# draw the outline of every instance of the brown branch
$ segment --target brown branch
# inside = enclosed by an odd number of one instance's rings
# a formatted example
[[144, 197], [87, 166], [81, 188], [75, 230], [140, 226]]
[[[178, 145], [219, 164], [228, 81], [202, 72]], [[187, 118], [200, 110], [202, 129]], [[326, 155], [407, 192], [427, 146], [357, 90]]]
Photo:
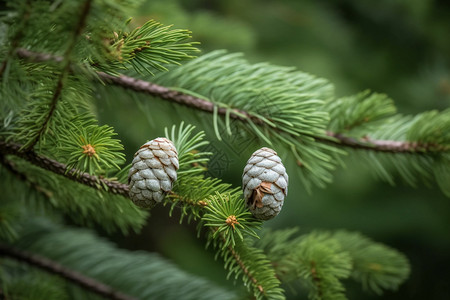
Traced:
[[86, 0], [83, 4], [81, 8], [81, 15], [76, 28], [72, 39], [70, 44], [66, 50], [63, 57], [64, 65], [60, 74], [50, 103], [50, 107], [48, 113], [43, 122], [39, 130], [31, 141], [26, 147], [27, 150], [31, 150], [38, 142], [45, 131], [47, 127], [50, 120], [55, 112], [57, 103], [62, 93], [64, 82], [66, 75], [71, 69], [71, 64], [70, 55], [76, 44], [78, 36], [80, 35], [82, 31], [85, 26], [86, 20], [91, 6], [92, 0]]
[[[214, 111], [215, 104], [207, 100], [203, 99], [178, 91], [143, 80], [124, 75], [114, 76], [101, 72], [97, 72], [99, 78], [106, 82], [114, 84], [122, 87], [128, 89], [158, 97], [162, 99], [167, 100], [206, 112], [213, 113]], [[243, 110], [235, 109], [230, 109], [230, 117], [242, 121], [248, 121], [248, 118], [257, 124], [263, 124], [263, 121]], [[228, 109], [221, 107], [217, 109], [219, 115], [225, 115]]]
[[115, 290], [109, 286], [102, 283], [101, 282], [65, 267], [56, 262], [41, 256], [29, 253], [15, 248], [5, 244], [0, 244], [0, 255], [8, 257], [34, 266], [49, 272], [60, 276], [80, 286], [85, 289], [109, 299], [120, 300], [135, 300], [135, 298]]
[[59, 175], [63, 176], [69, 179], [99, 190], [102, 190], [128, 197], [128, 185], [116, 181], [112, 181], [82, 172], [75, 169], [67, 170], [67, 166], [59, 162], [38, 154], [33, 151], [22, 151], [20, 150], [23, 145], [19, 144], [0, 141], [0, 152], [6, 155], [9, 154], [17, 156], [26, 160], [35, 165]]
[[62, 63], [65, 59], [61, 56], [57, 56], [52, 54], [46, 53], [42, 53], [30, 51], [24, 48], [19, 48], [15, 50], [15, 54], [20, 58], [26, 59], [33, 62], [38, 63], [45, 62], [49, 62]]
[[[424, 154], [427, 152], [442, 152], [449, 151], [450, 147], [444, 145], [406, 141], [384, 140], [379, 140], [368, 138], [356, 139], [345, 135], [341, 133], [327, 131], [324, 136], [318, 136], [310, 135], [317, 141], [323, 143], [333, 144], [340, 147], [345, 147], [354, 149], [396, 154], [400, 153], [413, 154]], [[207, 100], [200, 98], [147, 81], [124, 75], [115, 76], [107, 74], [103, 72], [97, 72], [98, 77], [105, 82], [138, 92], [148, 94], [166, 100], [209, 113], [213, 113], [215, 104]], [[15, 52], [19, 57], [29, 59], [38, 62], [52, 61], [57, 62], [63, 61], [61, 57], [42, 53], [33, 52], [20, 48]], [[258, 125], [264, 125], [264, 121], [246, 111], [234, 108], [230, 112], [230, 118], [245, 122], [250, 121]], [[219, 107], [217, 111], [219, 115], [226, 115], [228, 108]]]
[[[8, 143], [0, 140], [0, 156], [9, 155], [14, 155], [24, 159], [35, 165], [67, 178], [88, 186], [128, 197], [128, 185], [115, 181], [104, 179], [85, 173], [77, 173], [75, 169], [66, 172], [66, 165], [41, 155], [37, 154], [33, 151], [20, 151], [22, 145], [14, 143]], [[58, 268], [56, 263], [50, 261], [45, 265], [46, 259], [29, 254], [25, 254], [17, 250], [6, 248], [7, 246], [0, 244], [0, 255], [10, 256], [42, 268], [46, 270], [60, 275], [90, 290], [103, 295], [101, 291], [104, 290], [101, 285], [92, 284], [94, 282], [92, 279], [91, 285], [84, 285], [90, 282], [76, 277], [70, 277], [70, 272], [78, 274], [72, 271], [66, 269], [64, 273], [57, 270], [65, 270], [60, 265]], [[250, 272], [233, 247], [228, 246], [228, 249], [244, 273], [253, 283], [261, 293], [265, 293], [264, 288], [260, 285], [258, 281]], [[200, 201], [196, 205], [194, 201], [184, 201], [190, 205], [194, 205], [207, 206], [206, 202]], [[114, 292], [114, 294], [108, 295], [113, 299], [132, 299], [130, 298], [119, 298], [121, 295]], [[21, 179], [26, 180], [22, 174], [17, 174]], [[171, 196], [181, 198], [171, 191]], [[100, 290], [92, 290], [100, 287]]]
[[357, 139], [350, 137], [344, 135], [344, 134], [327, 131], [327, 135], [335, 139], [334, 141], [327, 141], [330, 143], [355, 149], [377, 151], [375, 152], [394, 153], [424, 154], [427, 152], [442, 152], [449, 151], [450, 147], [448, 146], [438, 144], [424, 143], [405, 141], [383, 140], [379, 140], [373, 139], [366, 137], [361, 139]]
[[[154, 96], [206, 112], [213, 113], [215, 103], [177, 91], [150, 82], [124, 75], [115, 76], [109, 75], [103, 72], [97, 72], [99, 78], [109, 83], [120, 86], [126, 89], [130, 89], [134, 91], [148, 94]], [[430, 151], [448, 151], [449, 147], [441, 145], [423, 144], [415, 142], [387, 140], [375, 140], [366, 138], [359, 140], [337, 133], [327, 131], [326, 135], [332, 138], [326, 138], [322, 136], [311, 136], [317, 141], [360, 150], [368, 150], [387, 153], [424, 153]], [[253, 116], [246, 111], [238, 109], [232, 109], [229, 117], [243, 122], [251, 121], [258, 125], [262, 125], [266, 123], [257, 117]], [[218, 108], [218, 114], [226, 116], [227, 108]]]

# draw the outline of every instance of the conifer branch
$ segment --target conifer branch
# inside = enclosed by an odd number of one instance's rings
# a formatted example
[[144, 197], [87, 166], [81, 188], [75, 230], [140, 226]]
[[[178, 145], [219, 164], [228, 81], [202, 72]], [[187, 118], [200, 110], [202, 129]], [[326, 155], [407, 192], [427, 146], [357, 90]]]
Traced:
[[75, 271], [69, 269], [47, 258], [20, 250], [5, 244], [0, 244], [0, 255], [8, 257], [16, 260], [21, 261], [62, 277], [92, 292], [109, 299], [120, 300], [135, 300], [135, 298], [117, 291], [109, 286]]
[[230, 253], [231, 253], [234, 259], [235, 259], [239, 266], [243, 271], [246, 277], [247, 276], [249, 278], [262, 294], [266, 293], [265, 292], [264, 288], [260, 285], [257, 279], [253, 276], [250, 273], [247, 267], [243, 261], [241, 260], [240, 256], [234, 249], [230, 244], [227, 248]]
[[418, 154], [428, 152], [444, 152], [450, 150], [448, 146], [436, 144], [405, 141], [383, 140], [377, 140], [366, 137], [361, 139], [357, 139], [338, 133], [327, 131], [327, 135], [336, 139], [336, 141], [326, 141], [339, 145], [355, 149], [364, 150], [370, 150], [378, 152], [391, 153], [414, 153]]
[[[139, 92], [144, 93], [177, 103], [206, 112], [213, 113], [215, 104], [209, 101], [178, 91], [170, 89], [166, 87], [155, 84], [151, 82], [139, 79], [124, 75], [114, 76], [101, 72], [97, 72], [99, 78], [105, 81], [122, 87], [126, 89], [130, 89]], [[241, 121], [246, 121], [247, 118], [252, 120], [255, 124], [262, 124], [262, 120], [249, 114], [245, 111], [237, 109], [233, 109], [231, 112], [230, 117]], [[222, 107], [223, 108], [218, 108], [218, 113], [222, 115], [226, 114], [227, 109]], [[241, 116], [242, 114], [245, 118]]]
[[23, 145], [19, 144], [0, 141], [0, 152], [6, 155], [9, 154], [15, 155], [28, 161], [35, 165], [59, 175], [63, 176], [69, 179], [94, 188], [99, 190], [103, 190], [114, 194], [118, 194], [123, 196], [128, 197], [128, 185], [98, 177], [87, 173], [81, 173], [75, 169], [67, 170], [67, 166], [64, 164], [44, 156], [38, 154], [33, 151], [20, 151]]
[[[387, 140], [377, 140], [366, 138], [358, 140], [338, 133], [327, 131], [326, 134], [334, 139], [327, 139], [317, 136], [311, 136], [317, 141], [355, 149], [366, 150], [389, 153], [421, 153], [430, 151], [437, 152], [449, 151], [449, 147], [443, 145], [433, 144], [423, 144], [415, 142]], [[214, 113], [214, 108], [215, 104], [209, 101], [178, 91], [143, 80], [124, 75], [116, 76], [109, 75], [102, 72], [97, 72], [98, 76], [105, 81], [122, 87], [154, 96], [193, 108], [210, 113]], [[238, 109], [233, 109], [230, 114], [230, 118], [246, 122], [250, 121], [258, 125], [264, 124], [263, 120], [250, 114], [246, 111]], [[217, 109], [217, 113], [224, 116], [227, 114], [227, 109], [222, 107]]]
[[[91, 175], [87, 173], [81, 173], [77, 172], [73, 169], [68, 172], [66, 165], [46, 157], [38, 154], [33, 151], [20, 151], [22, 145], [14, 143], [8, 143], [0, 140], [0, 153], [4, 155], [14, 155], [24, 159], [42, 168], [80, 183], [97, 189], [102, 189], [109, 192], [122, 195], [128, 198], [128, 185]], [[248, 268], [240, 257], [239, 253], [236, 251], [232, 245], [228, 245], [226, 248], [242, 270], [246, 277], [248, 277], [261, 293], [264, 294], [265, 292], [264, 288], [250, 272]], [[173, 192], [171, 192], [171, 197], [177, 197], [184, 203], [191, 206], [198, 207], [198, 206], [203, 207], [209, 204], [203, 201], [198, 202], [194, 200], [182, 198]], [[26, 259], [21, 259], [22, 255], [19, 259], [40, 266], [39, 262], [35, 263]], [[0, 255], [4, 255], [2, 246], [0, 243]], [[223, 241], [226, 242], [226, 238], [222, 236]], [[114, 299], [127, 299], [125, 298], [111, 298]], [[51, 266], [49, 271], [52, 271]], [[213, 231], [218, 229], [214, 228]], [[25, 176], [23, 179], [26, 180]], [[90, 289], [87, 285], [86, 287]]]
[[[324, 143], [333, 144], [337, 146], [350, 148], [358, 150], [366, 150], [385, 153], [400, 154], [423, 154], [427, 152], [445, 152], [450, 150], [450, 147], [445, 145], [413, 142], [409, 141], [379, 140], [368, 138], [356, 139], [343, 134], [329, 131], [325, 134], [331, 138], [326, 138], [319, 136], [310, 136], [319, 142]], [[215, 104], [202, 98], [196, 97], [180, 91], [175, 90], [147, 81], [124, 75], [115, 76], [107, 74], [103, 72], [97, 72], [98, 77], [105, 82], [138, 92], [148, 94], [166, 100], [209, 113], [214, 113], [215, 109]], [[21, 58], [30, 59], [35, 62], [44, 62], [48, 61], [61, 62], [64, 58], [50, 54], [33, 52], [19, 47], [15, 53]], [[229, 114], [230, 118], [238, 120], [242, 122], [253, 122], [254, 124], [261, 125], [266, 124], [263, 120], [255, 116], [244, 110], [233, 108]], [[227, 108], [219, 107], [216, 113], [223, 116], [227, 115]]]
[[26, 145], [26, 150], [31, 150], [38, 142], [45, 131], [47, 127], [50, 120], [55, 112], [57, 103], [61, 95], [63, 89], [64, 81], [68, 72], [69, 72], [71, 68], [71, 64], [70, 55], [76, 44], [78, 37], [81, 33], [86, 23], [87, 16], [91, 7], [92, 0], [86, 0], [83, 4], [80, 18], [76, 27], [74, 34], [70, 43], [63, 56], [64, 64], [63, 68], [59, 75], [57, 83], [50, 103], [50, 107], [48, 113], [43, 122], [39, 130], [36, 134], [32, 141]]
[[37, 63], [44, 62], [49, 62], [62, 63], [64, 59], [63, 58], [62, 56], [59, 56], [48, 53], [43, 53], [30, 51], [24, 48], [19, 48], [15, 50], [15, 54], [20, 58], [26, 59], [33, 62]]

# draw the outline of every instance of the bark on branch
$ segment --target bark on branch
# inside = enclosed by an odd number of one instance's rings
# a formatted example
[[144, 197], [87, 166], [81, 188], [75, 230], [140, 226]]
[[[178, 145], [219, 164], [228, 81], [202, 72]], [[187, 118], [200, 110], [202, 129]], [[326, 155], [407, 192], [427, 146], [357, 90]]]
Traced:
[[[356, 139], [345, 135], [341, 133], [327, 131], [325, 134], [331, 138], [326, 138], [319, 136], [312, 136], [317, 142], [333, 144], [340, 147], [345, 147], [360, 150], [367, 150], [386, 153], [398, 153], [421, 154], [428, 152], [440, 152], [449, 151], [449, 147], [444, 145], [432, 144], [426, 144], [410, 141], [379, 140], [368, 138]], [[207, 100], [178, 91], [147, 81], [124, 75], [114, 76], [101, 72], [97, 72], [98, 77], [105, 82], [141, 93], [145, 93], [172, 102], [187, 106], [204, 112], [213, 113], [215, 104]], [[19, 57], [38, 62], [44, 62], [48, 61], [61, 62], [63, 58], [43, 53], [37, 53], [24, 49], [20, 48], [15, 52]], [[265, 124], [264, 121], [246, 111], [234, 108], [230, 112], [230, 118], [236, 119], [245, 122], [250, 121], [258, 125]], [[218, 115], [226, 115], [228, 109], [221, 107], [217, 109]]]
[[0, 152], [7, 156], [9, 154], [17, 156], [30, 162], [35, 165], [52, 172], [83, 184], [100, 190], [104, 190], [112, 193], [122, 195], [128, 198], [128, 185], [116, 181], [112, 181], [92, 175], [74, 170], [67, 170], [67, 165], [38, 154], [33, 151], [21, 151], [22, 145], [15, 143], [9, 143], [4, 141], [0, 141]]

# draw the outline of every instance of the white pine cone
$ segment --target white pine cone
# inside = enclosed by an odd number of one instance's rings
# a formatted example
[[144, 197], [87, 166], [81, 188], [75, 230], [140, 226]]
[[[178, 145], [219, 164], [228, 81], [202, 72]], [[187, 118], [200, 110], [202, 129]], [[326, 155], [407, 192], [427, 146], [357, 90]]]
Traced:
[[286, 195], [288, 190], [288, 175], [285, 168], [282, 163], [280, 158], [275, 151], [269, 148], [263, 147], [253, 153], [248, 161], [243, 173], [243, 191], [247, 206], [255, 218], [263, 220], [268, 220], [276, 216], [281, 210]]
[[163, 200], [166, 194], [172, 190], [173, 183], [177, 178], [177, 169], [179, 168], [178, 155], [177, 151], [173, 143], [169, 140], [165, 138], [157, 138], [148, 142], [141, 146], [134, 156], [128, 178], [129, 184], [129, 193], [130, 197], [135, 204], [141, 207], [150, 208]]

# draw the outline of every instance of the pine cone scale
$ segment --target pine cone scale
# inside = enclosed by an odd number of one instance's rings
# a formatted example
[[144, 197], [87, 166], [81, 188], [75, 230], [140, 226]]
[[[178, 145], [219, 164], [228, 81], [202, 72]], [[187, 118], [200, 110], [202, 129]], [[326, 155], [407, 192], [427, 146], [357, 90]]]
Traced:
[[156, 179], [156, 177], [153, 172], [149, 169], [145, 169], [140, 172], [139, 171], [139, 175], [143, 178], [148, 179]]
[[286, 178], [284, 176], [280, 176], [276, 182], [274, 183], [281, 189], [286, 189], [287, 187], [287, 183], [288, 185]]
[[[167, 174], [171, 179], [173, 181], [175, 181], [177, 179], [177, 175], [176, 170], [173, 169], [175, 168], [166, 167], [164, 168]], [[174, 167], [176, 167], [177, 170], [178, 168], [178, 164]]]
[[265, 169], [261, 167], [254, 166], [254, 167], [250, 169], [247, 173], [247, 175], [254, 178], [257, 177], [265, 171]]

